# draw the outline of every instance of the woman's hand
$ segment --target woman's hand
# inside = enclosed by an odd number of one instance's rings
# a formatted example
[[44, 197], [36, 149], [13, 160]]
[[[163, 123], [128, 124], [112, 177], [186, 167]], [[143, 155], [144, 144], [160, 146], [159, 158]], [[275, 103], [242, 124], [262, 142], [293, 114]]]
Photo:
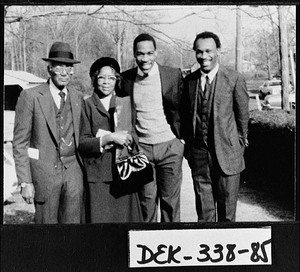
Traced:
[[115, 144], [123, 146], [129, 146], [132, 142], [132, 136], [126, 131], [121, 131], [117, 132], [114, 132], [110, 134], [112, 140]]
[[113, 132], [107, 135], [103, 136], [102, 140], [103, 146], [111, 144], [114, 144], [122, 146], [127, 146], [131, 145], [132, 141], [132, 136], [126, 131], [121, 131], [117, 132]]

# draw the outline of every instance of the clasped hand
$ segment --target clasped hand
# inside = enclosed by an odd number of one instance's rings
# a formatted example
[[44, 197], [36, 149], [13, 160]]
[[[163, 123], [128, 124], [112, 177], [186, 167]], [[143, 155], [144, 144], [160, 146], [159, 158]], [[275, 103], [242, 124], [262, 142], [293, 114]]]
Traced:
[[130, 146], [132, 142], [132, 136], [126, 131], [117, 131], [119, 132], [115, 132], [111, 133], [111, 137], [113, 142], [118, 145], [125, 146]]

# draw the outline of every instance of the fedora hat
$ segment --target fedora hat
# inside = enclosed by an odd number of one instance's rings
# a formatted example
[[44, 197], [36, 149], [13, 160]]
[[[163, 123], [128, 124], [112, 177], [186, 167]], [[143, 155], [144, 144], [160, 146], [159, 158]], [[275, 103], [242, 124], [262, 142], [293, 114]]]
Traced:
[[45, 61], [53, 61], [65, 63], [69, 63], [73, 64], [80, 63], [80, 61], [74, 59], [73, 53], [72, 53], [70, 45], [68, 43], [60, 42], [54, 42], [51, 47], [50, 49], [48, 58], [41, 58]]

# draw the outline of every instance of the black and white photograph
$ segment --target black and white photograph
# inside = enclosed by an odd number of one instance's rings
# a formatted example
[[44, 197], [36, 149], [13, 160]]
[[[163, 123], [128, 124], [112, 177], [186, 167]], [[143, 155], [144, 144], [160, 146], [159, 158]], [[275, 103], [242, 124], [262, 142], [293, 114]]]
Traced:
[[[84, 243], [85, 248], [96, 239], [97, 228], [109, 235], [103, 239], [107, 242], [114, 236], [112, 245], [99, 247], [111, 250], [118, 236], [125, 239], [119, 250], [124, 250], [120, 263], [114, 259], [104, 261], [105, 254], [97, 260], [88, 263], [89, 268], [69, 263], [72, 253], [67, 257], [68, 263], [59, 267], [64, 262], [61, 256], [55, 261], [43, 258], [43, 269], [36, 260], [31, 270], [29, 261], [22, 267], [20, 262], [6, 271], [128, 271], [132, 268], [140, 270], [169, 266], [180, 271], [189, 266], [196, 271], [214, 265], [227, 267], [231, 265], [235, 271], [280, 271], [283, 264], [272, 270], [276, 257], [273, 240], [266, 238], [274, 229], [294, 229], [299, 219], [298, 205], [296, 112], [299, 94], [296, 88], [297, 70], [296, 39], [296, 4], [233, 5], [217, 4], [202, 5], [158, 4], [125, 5], [110, 3], [106, 4], [50, 5], [2, 5], [3, 17], [3, 211], [1, 227], [6, 233], [21, 232], [24, 227], [26, 234], [37, 231], [32, 239], [39, 239], [37, 233], [43, 233], [42, 241], [47, 240], [43, 228], [61, 240], [60, 229], [69, 235], [80, 236], [92, 229]], [[170, 232], [181, 229], [212, 229], [207, 235], [214, 235], [213, 228], [221, 231], [220, 238], [210, 239], [228, 250], [226, 261], [216, 257], [219, 249], [210, 249], [209, 261], [186, 254], [178, 261], [184, 249], [184, 241], [163, 250], [169, 253], [167, 261], [157, 256], [163, 251], [158, 244], [156, 255], [148, 240], [136, 247], [142, 253], [139, 261], [131, 266], [133, 257], [131, 241], [135, 241], [135, 230], [144, 230], [143, 237], [147, 237], [147, 230], [166, 230]], [[236, 264], [231, 258], [230, 239], [226, 240], [226, 229], [233, 228], [270, 228], [267, 236], [261, 231], [257, 238], [245, 235], [245, 241], [253, 240], [249, 250], [255, 251], [255, 242], [259, 245], [261, 253], [257, 260], [252, 256], [248, 262], [235, 252]], [[290, 272], [299, 270], [299, 260], [289, 261]], [[51, 254], [54, 246], [46, 247], [41, 254]], [[64, 252], [73, 247], [73, 241], [68, 243]], [[8, 269], [9, 262], [1, 262], [4, 268]], [[73, 252], [76, 260], [81, 255]], [[117, 248], [111, 253], [117, 257]], [[100, 242], [95, 240], [94, 249]], [[186, 241], [193, 235], [187, 234]]]

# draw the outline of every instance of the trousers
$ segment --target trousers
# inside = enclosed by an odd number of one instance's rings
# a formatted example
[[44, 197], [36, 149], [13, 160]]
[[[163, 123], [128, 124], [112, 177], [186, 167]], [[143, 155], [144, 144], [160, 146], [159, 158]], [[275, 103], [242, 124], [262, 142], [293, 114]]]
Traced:
[[191, 169], [195, 196], [195, 202], [198, 219], [198, 222], [235, 221], [236, 213], [236, 207], [237, 203], [240, 179], [240, 174], [232, 175], [226, 175], [221, 171], [216, 158], [210, 151], [204, 148], [200, 149], [194, 148], [189, 163]]
[[83, 194], [83, 177], [82, 170], [77, 160], [73, 160], [75, 161], [67, 168], [64, 167], [62, 163], [59, 163], [57, 168], [55, 180], [52, 191], [49, 197], [46, 202], [35, 202], [35, 224], [56, 224], [81, 223], [83, 216], [84, 211]]
[[153, 181], [144, 185], [142, 189], [139, 193], [139, 197], [142, 210], [143, 216], [145, 222], [157, 222], [158, 218], [158, 203], [159, 203], [161, 215], [160, 222], [180, 222], [180, 193], [182, 181], [182, 165], [184, 145], [179, 139], [175, 138], [174, 139], [166, 142], [155, 144], [149, 144], [139, 143], [141, 151], [144, 151], [150, 162], [153, 168]]

